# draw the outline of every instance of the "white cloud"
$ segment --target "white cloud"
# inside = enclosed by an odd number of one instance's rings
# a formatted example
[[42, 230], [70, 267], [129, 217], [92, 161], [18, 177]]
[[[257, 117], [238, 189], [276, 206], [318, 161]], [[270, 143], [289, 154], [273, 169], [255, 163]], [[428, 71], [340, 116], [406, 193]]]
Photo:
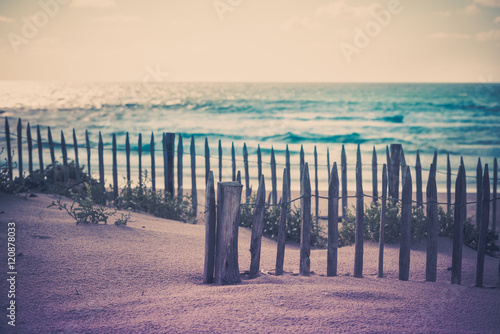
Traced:
[[484, 6], [491, 7], [500, 7], [500, 0], [474, 0], [474, 3], [476, 3], [480, 4]]
[[500, 23], [500, 16], [499, 16], [494, 19], [494, 23]]
[[371, 12], [381, 7], [381, 5], [377, 3], [372, 3], [366, 6], [361, 5], [359, 6], [353, 6], [346, 4], [345, 0], [341, 0], [329, 4], [320, 6], [316, 9], [315, 14], [318, 17], [342, 18], [349, 19], [359, 18], [362, 19], [368, 17]]
[[286, 31], [290, 31], [298, 28], [301, 29], [312, 30], [316, 30], [320, 29], [320, 27], [319, 22], [311, 19], [312, 18], [307, 17], [303, 17], [293, 16], [280, 26], [281, 29]]
[[450, 33], [441, 32], [437, 32], [437, 33], [432, 34], [428, 37], [435, 39], [467, 39], [471, 38], [471, 35], [470, 34]]
[[14, 21], [13, 19], [3, 16], [0, 15], [0, 23], [9, 23]]
[[445, 17], [450, 17], [452, 13], [450, 12], [452, 11], [440, 11], [438, 12], [434, 12], [433, 14], [438, 16]]
[[73, 0], [70, 5], [70, 6], [74, 7], [87, 8], [102, 8], [111, 7], [115, 5], [117, 5], [116, 4], [115, 0]]
[[467, 6], [464, 11], [465, 11], [466, 15], [467, 14], [473, 15], [476, 14], [480, 12], [480, 10], [475, 4], [471, 4]]
[[127, 23], [136, 22], [141, 20], [141, 17], [137, 16], [129, 16], [118, 14], [116, 15], [115, 15], [99, 17], [94, 18], [93, 21], [99, 22], [110, 23], [116, 23], [114, 22], [123, 23]]
[[488, 30], [490, 31], [481, 32], [476, 34], [475, 37], [478, 41], [484, 42], [495, 41], [500, 41], [500, 30]]

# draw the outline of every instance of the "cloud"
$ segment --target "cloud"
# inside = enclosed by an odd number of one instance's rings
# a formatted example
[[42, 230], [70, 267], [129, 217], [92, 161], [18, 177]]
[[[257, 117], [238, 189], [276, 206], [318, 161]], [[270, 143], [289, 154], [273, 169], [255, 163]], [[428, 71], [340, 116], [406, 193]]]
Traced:
[[110, 23], [114, 23], [118, 22], [119, 23], [127, 23], [136, 22], [141, 20], [141, 17], [137, 16], [129, 16], [118, 14], [116, 15], [115, 15], [99, 17], [94, 18], [93, 21], [97, 22]]
[[353, 6], [346, 4], [345, 0], [341, 0], [339, 1], [333, 2], [327, 5], [323, 5], [317, 8], [315, 12], [315, 16], [320, 17], [340, 18], [349, 19], [354, 19], [358, 18], [362, 19], [368, 17], [371, 12], [381, 7], [381, 5], [377, 3], [372, 3], [366, 6], [361, 5], [359, 6]]
[[285, 31], [290, 31], [296, 29], [316, 30], [320, 29], [320, 27], [319, 22], [311, 19], [312, 18], [307, 17], [303, 17], [293, 16], [284, 23], [280, 25], [280, 28]]
[[500, 16], [499, 16], [494, 19], [494, 23], [500, 23]]
[[480, 5], [488, 7], [500, 7], [500, 0], [474, 0], [474, 3], [480, 4]]
[[500, 30], [488, 30], [490, 31], [481, 32], [476, 34], [475, 37], [478, 41], [484, 42], [495, 41], [500, 41]]
[[480, 9], [474, 4], [469, 4], [464, 10], [466, 14], [468, 14], [472, 15], [476, 14], [480, 12]]
[[433, 14], [438, 16], [445, 17], [450, 17], [452, 15], [451, 11], [441, 11], [437, 12], [433, 12]]
[[431, 34], [429, 37], [433, 39], [470, 39], [471, 37], [471, 35], [470, 34], [450, 33], [440, 32], [436, 32], [438, 33]]
[[103, 8], [115, 6], [116, 4], [115, 0], [73, 0], [70, 5], [71, 7], [88, 8]]
[[0, 23], [9, 23], [14, 21], [13, 19], [3, 16], [0, 15]]

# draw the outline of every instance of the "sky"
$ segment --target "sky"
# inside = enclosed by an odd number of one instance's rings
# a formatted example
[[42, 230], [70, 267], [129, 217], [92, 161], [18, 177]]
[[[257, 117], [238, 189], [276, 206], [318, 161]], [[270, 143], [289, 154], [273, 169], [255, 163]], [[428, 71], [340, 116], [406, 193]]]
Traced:
[[367, 0], [144, 0], [1, 0], [0, 5], [0, 80], [21, 80], [77, 82], [116, 81], [269, 82], [500, 82], [500, 0]]

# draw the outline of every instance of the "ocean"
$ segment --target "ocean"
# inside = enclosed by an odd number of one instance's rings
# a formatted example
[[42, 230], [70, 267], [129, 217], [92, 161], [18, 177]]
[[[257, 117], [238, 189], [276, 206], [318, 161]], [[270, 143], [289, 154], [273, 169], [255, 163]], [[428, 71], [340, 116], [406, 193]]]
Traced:
[[[420, 153], [425, 183], [434, 151], [438, 152], [438, 191], [445, 191], [446, 179], [446, 155], [450, 155], [452, 172], [456, 174], [461, 156], [465, 162], [470, 190], [475, 189], [475, 173], [478, 158], [493, 168], [493, 159], [500, 156], [500, 84], [438, 84], [364, 83], [173, 83], [169, 82], [127, 83], [53, 83], [0, 81], [0, 114], [8, 119], [14, 137], [18, 117], [22, 118], [24, 129], [28, 121], [32, 126], [41, 125], [44, 142], [47, 141], [46, 127], [50, 126], [56, 143], [60, 142], [60, 130], [64, 131], [67, 143], [72, 144], [72, 128], [76, 130], [80, 151], [80, 164], [86, 164], [85, 141], [85, 129], [89, 131], [92, 146], [97, 148], [98, 132], [102, 133], [106, 151], [106, 180], [111, 183], [111, 153], [112, 133], [116, 134], [118, 143], [120, 180], [125, 173], [125, 134], [130, 133], [132, 149], [137, 149], [137, 137], [140, 132], [143, 137], [143, 167], [150, 169], [149, 144], [151, 133], [155, 134], [156, 150], [160, 149], [162, 131], [182, 134], [184, 147], [184, 188], [190, 188], [190, 171], [189, 148], [191, 136], [196, 140], [198, 185], [203, 189], [204, 175], [204, 139], [208, 139], [215, 178], [218, 179], [218, 140], [222, 142], [224, 166], [222, 180], [231, 179], [231, 144], [235, 145], [237, 166], [244, 177], [242, 152], [243, 144], [248, 146], [251, 182], [255, 191], [257, 187], [256, 176], [257, 146], [262, 147], [263, 171], [270, 191], [270, 150], [274, 147], [277, 163], [278, 189], [281, 189], [281, 176], [285, 161], [285, 147], [289, 145], [292, 165], [292, 189], [299, 189], [299, 153], [302, 144], [314, 180], [314, 146], [318, 153], [318, 174], [320, 190], [326, 190], [328, 173], [326, 155], [329, 148], [330, 161], [340, 163], [340, 154], [343, 144], [347, 152], [349, 188], [354, 191], [354, 172], [357, 144], [361, 148], [364, 172], [364, 190], [371, 191], [371, 165], [373, 147], [378, 155], [380, 181], [381, 165], [386, 162], [385, 148], [392, 143], [402, 143], [407, 164], [414, 166], [418, 149]], [[157, 151], [157, 186], [162, 187], [162, 153]], [[97, 149], [92, 154], [92, 172], [97, 171]], [[5, 148], [5, 136], [3, 126], [0, 130], [0, 146]], [[132, 167], [137, 168], [137, 153], [132, 156]], [[27, 152], [24, 148], [24, 163], [27, 170]], [[44, 157], [46, 163], [50, 160], [48, 150]], [[34, 163], [36, 169], [38, 161], [36, 153]], [[70, 159], [74, 151], [69, 148]], [[4, 152], [0, 157], [2, 161], [6, 156]]]

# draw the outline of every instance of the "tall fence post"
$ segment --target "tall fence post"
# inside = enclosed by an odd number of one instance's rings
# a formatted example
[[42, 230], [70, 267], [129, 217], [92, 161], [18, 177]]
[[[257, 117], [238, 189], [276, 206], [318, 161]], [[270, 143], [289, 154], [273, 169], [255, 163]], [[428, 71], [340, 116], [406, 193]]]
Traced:
[[300, 161], [299, 166], [300, 170], [300, 174], [299, 172], [300, 178], [299, 177], [300, 182], [300, 186], [302, 187], [302, 181], [304, 169], [305, 161], [305, 156], [304, 152], [303, 145], [301, 145], [300, 154], [299, 153]]
[[131, 150], [130, 145], [129, 134], [127, 131], [126, 136], [125, 148], [126, 150], [126, 174], [127, 186], [129, 186], [131, 181], [131, 175], [130, 156]]
[[38, 124], [37, 127], [37, 142], [38, 154], [39, 164], [39, 168], [42, 173], [42, 178], [43, 176], [44, 167], [43, 158], [43, 146], [40, 128]]
[[100, 131], [99, 133], [98, 152], [99, 168], [99, 172], [100, 184], [102, 188], [103, 192], [105, 190], [105, 186], [104, 161], [104, 156], [103, 152], [104, 150], [102, 136]]
[[232, 142], [231, 152], [232, 170], [232, 181], [236, 181], [236, 160], [235, 153], [234, 142]]
[[401, 224], [401, 235], [399, 259], [399, 279], [405, 281], [409, 280], [410, 262], [411, 234], [412, 205], [412, 180], [409, 166], [405, 166], [404, 181], [402, 193]]
[[388, 178], [389, 184], [388, 183], [389, 189], [389, 197], [398, 200], [399, 198], [399, 173], [400, 163], [401, 151], [402, 147], [401, 144], [390, 144], [390, 151], [391, 152], [390, 159], [390, 165]]
[[213, 282], [214, 274], [214, 267], [216, 246], [215, 242], [216, 234], [216, 217], [215, 194], [213, 172], [210, 171], [205, 193], [206, 202], [205, 203], [205, 251], [204, 270], [203, 283], [207, 284]]
[[169, 194], [171, 199], [173, 199], [175, 190], [174, 187], [174, 162], [175, 140], [175, 133], [165, 133], [166, 143], [167, 166], [167, 189], [166, 189]]
[[416, 195], [417, 207], [423, 208], [423, 203], [422, 182], [422, 168], [420, 158], [419, 150], [417, 150], [416, 163], [415, 167], [416, 179]]
[[463, 226], [464, 220], [462, 214], [462, 205], [466, 205], [463, 201], [463, 187], [462, 182], [465, 180], [464, 175], [464, 169], [463, 165], [461, 165], [458, 172], [455, 187], [455, 209], [454, 216], [453, 239], [452, 264], [451, 284], [461, 284], [462, 251], [463, 237]]
[[347, 214], [348, 193], [347, 188], [347, 160], [344, 145], [342, 145], [341, 158], [341, 173], [342, 195], [342, 219], [345, 221]]
[[118, 173], [117, 152], [117, 148], [116, 135], [117, 134], [113, 133], [112, 142], [112, 158], [113, 185], [113, 197], [115, 201], [118, 197]]
[[362, 162], [361, 158], [360, 145], [358, 144], [357, 152], [356, 171], [356, 221], [355, 244], [355, 249], [354, 272], [354, 277], [361, 278], [363, 275], [363, 257], [364, 221], [364, 198], [362, 182]]
[[300, 198], [301, 206], [301, 228], [300, 251], [300, 260], [299, 269], [300, 275], [306, 276], [310, 276], [310, 239], [311, 217], [311, 188], [310, 181], [308, 164], [306, 162], [304, 165], [304, 169], [302, 173], [301, 184], [301, 200]]
[[76, 181], [78, 184], [81, 180], [80, 169], [79, 161], [78, 146], [75, 129], [73, 129], [73, 142], [75, 158], [75, 173]]
[[162, 134], [162, 143], [163, 161], [163, 165], [164, 185], [164, 196], [167, 197], [168, 189], [168, 164], [167, 143], [166, 134], [164, 131]]
[[315, 218], [316, 224], [318, 223], [319, 211], [319, 199], [318, 180], [318, 164], [317, 153], [316, 144], [314, 147], [314, 156], [315, 170], [314, 168], [315, 174]]
[[328, 188], [328, 241], [327, 264], [327, 276], [337, 276], [338, 252], [338, 222], [339, 212], [338, 208], [339, 200], [339, 182], [337, 166], [335, 161], [329, 178], [330, 180]]
[[177, 152], [177, 181], [178, 185], [177, 196], [182, 199], [183, 195], [183, 141], [182, 136], [180, 133], [178, 136], [179, 138]]
[[497, 192], [498, 172], [498, 167], [497, 158], [494, 158], [493, 180], [493, 195], [492, 199], [493, 199], [492, 203], [493, 207], [493, 211], [492, 224], [491, 230], [493, 234], [496, 234], [496, 229], [497, 209]]
[[285, 168], [283, 172], [283, 177], [282, 194], [281, 205], [280, 220], [278, 234], [277, 253], [276, 260], [275, 275], [283, 275], [283, 267], [285, 251], [286, 230], [286, 226], [288, 210], [288, 203], [289, 199], [287, 177], [287, 169]]
[[446, 183], [447, 191], [447, 211], [448, 219], [451, 215], [451, 200], [452, 202], [451, 195], [451, 187], [452, 183], [451, 172], [451, 167], [449, 153], [447, 155], [447, 179]]
[[197, 195], [196, 174], [196, 160], [195, 147], [195, 143], [194, 136], [192, 136], [191, 139], [190, 147], [191, 165], [191, 191], [192, 207], [193, 213], [196, 218], [197, 212]]
[[463, 172], [462, 193], [462, 202], [464, 203], [461, 207], [461, 214], [463, 218], [463, 223], [467, 217], [467, 205], [465, 204], [467, 201], [467, 193], [466, 170], [463, 158], [461, 155], [460, 163], [463, 168]]
[[30, 123], [28, 121], [26, 132], [27, 137], [28, 153], [28, 169], [30, 176], [33, 172], [33, 156], [32, 152], [33, 146], [32, 140]]
[[291, 173], [290, 158], [290, 154], [288, 146], [288, 143], [286, 146], [286, 154], [285, 152], [286, 158], [285, 165], [286, 171], [287, 185], [288, 187], [287, 192], [290, 199], [291, 197]]
[[377, 203], [378, 199], [378, 170], [377, 155], [376, 151], [375, 146], [373, 146], [372, 163], [372, 194], [373, 198], [372, 199], [374, 203]]
[[379, 246], [379, 254], [378, 273], [378, 277], [381, 278], [384, 276], [383, 264], [384, 262], [385, 233], [386, 210], [387, 204], [387, 189], [388, 185], [387, 174], [387, 165], [383, 163], [382, 176], [382, 199], [380, 221]]
[[52, 173], [53, 185], [57, 190], [57, 183], [56, 164], [55, 153], [53, 140], [50, 127], [48, 127], [48, 136], [49, 146], [51, 159], [52, 169]]
[[11, 180], [13, 179], [12, 162], [11, 140], [10, 137], [10, 129], [7, 117], [5, 117], [5, 131], [6, 137], [7, 151], [8, 163], [8, 171], [9, 179]]
[[265, 180], [264, 175], [262, 175], [259, 184], [256, 201], [255, 209], [253, 217], [252, 225], [251, 242], [250, 247], [251, 261], [250, 268], [248, 278], [254, 278], [258, 276], [260, 264], [261, 244], [263, 228], [263, 222], [264, 216], [266, 195], [265, 184]]
[[86, 148], [87, 154], [87, 169], [89, 178], [91, 178], [91, 149], [89, 137], [88, 130], [86, 130], [85, 133]]
[[327, 147], [327, 169], [328, 181], [328, 185], [330, 182], [331, 173], [330, 164], [330, 160], [329, 147]]
[[405, 183], [406, 174], [407, 170], [407, 166], [403, 147], [401, 147], [401, 158], [400, 162], [401, 166], [401, 186], [403, 187]]
[[434, 166], [431, 166], [426, 190], [427, 202], [426, 208], [427, 214], [427, 241], [426, 264], [426, 282], [436, 282], [437, 270], [437, 248], [438, 226], [438, 210], [436, 178], [434, 173], [432, 171]]
[[151, 167], [151, 173], [152, 191], [155, 192], [156, 190], [156, 177], [155, 158], [155, 149], [154, 134], [152, 131], [151, 135], [150, 146]]
[[138, 138], [138, 167], [139, 185], [139, 190], [142, 194], [142, 135], [143, 134], [139, 133]]
[[479, 231], [479, 239], [477, 255], [476, 280], [475, 287], [483, 287], [484, 261], [486, 249], [487, 241], [487, 235], [489, 222], [490, 202], [490, 186], [489, 177], [488, 164], [485, 164], [484, 169], [484, 175], [482, 178], [483, 183], [482, 188], [483, 193], [482, 202], [482, 212], [481, 223]]
[[273, 147], [272, 146], [271, 152], [271, 156], [270, 163], [271, 171], [272, 191], [272, 204], [275, 205], [277, 204], [277, 181], [276, 168], [276, 164], [275, 155]]
[[482, 207], [483, 187], [483, 179], [482, 181], [483, 174], [481, 160], [479, 157], [476, 172], [476, 227], [478, 232], [480, 231], [482, 219]]
[[64, 171], [63, 175], [64, 179], [64, 183], [67, 184], [69, 181], [69, 169], [68, 160], [67, 149], [64, 134], [62, 130], [61, 131], [61, 148], [63, 160], [63, 165]]
[[260, 145], [258, 145], [257, 152], [257, 165], [258, 171], [257, 180], [260, 180], [260, 178], [262, 174], [262, 159]]
[[22, 145], [22, 122], [21, 118], [18, 119], [17, 130], [17, 140], [18, 160], [18, 164], [19, 178], [23, 178], [23, 164]]
[[205, 185], [208, 181], [208, 178], [210, 170], [210, 150], [207, 137], [206, 139], [205, 137]]
[[246, 143], [244, 143], [243, 150], [244, 167], [245, 177], [245, 188], [246, 192], [245, 193], [246, 203], [248, 203], [251, 195], [250, 183], [249, 178], [249, 173], [248, 156], [248, 152], [247, 148]]
[[219, 138], [218, 145], [218, 164], [219, 178], [219, 182], [222, 182], [222, 176], [223, 160], [222, 162], [223, 157], [223, 153], [221, 141]]
[[218, 183], [217, 208], [217, 222], [216, 245], [215, 280], [217, 285], [234, 284], [241, 282], [239, 271], [238, 256], [238, 230], [240, 214], [240, 207], [242, 188], [241, 184], [234, 182], [224, 182]]

